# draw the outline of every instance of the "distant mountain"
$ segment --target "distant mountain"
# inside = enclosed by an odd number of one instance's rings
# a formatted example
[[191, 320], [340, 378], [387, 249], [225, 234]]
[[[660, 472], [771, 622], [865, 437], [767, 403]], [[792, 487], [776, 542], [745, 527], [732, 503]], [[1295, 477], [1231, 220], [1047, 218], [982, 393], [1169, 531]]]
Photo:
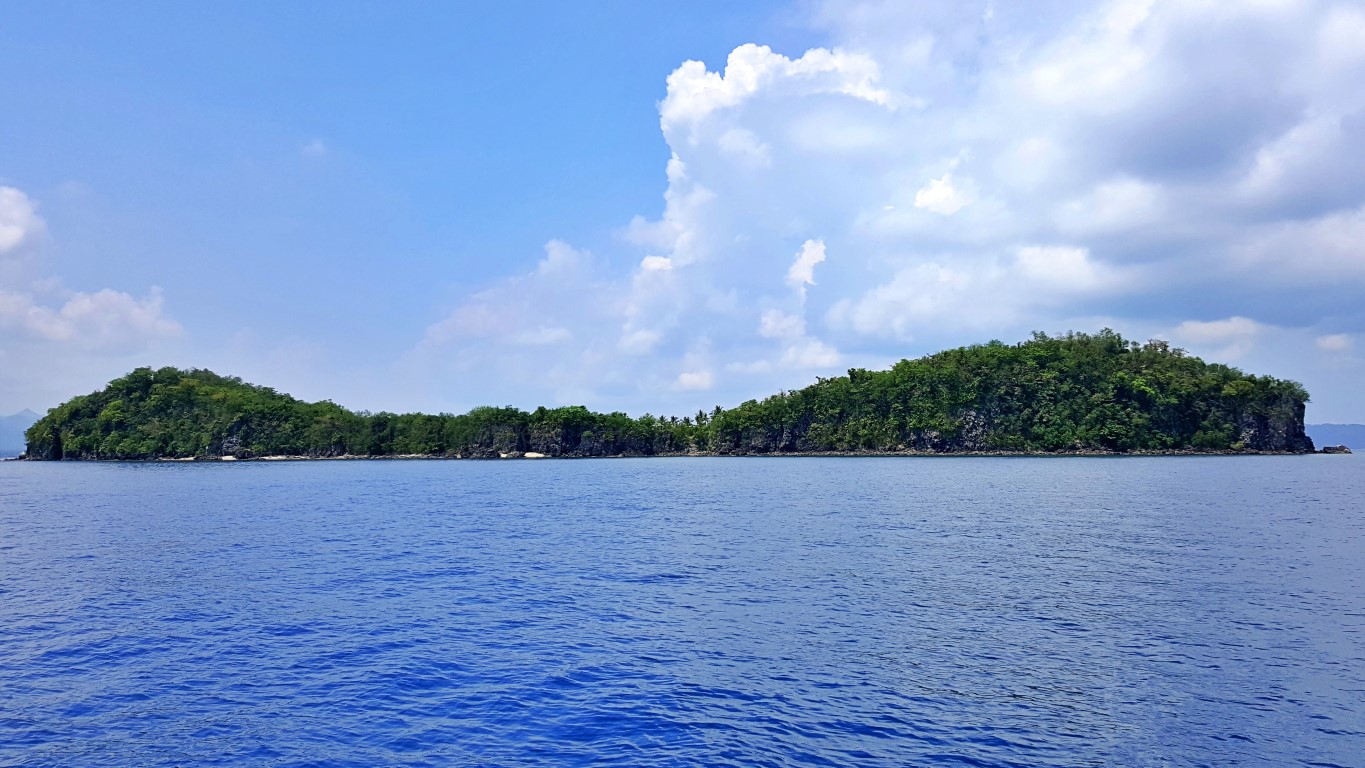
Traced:
[[26, 409], [18, 413], [8, 416], [0, 416], [0, 457], [16, 456], [23, 452], [25, 444], [25, 431], [39, 419], [39, 415]]
[[1365, 425], [1359, 424], [1316, 424], [1306, 426], [1306, 431], [1312, 439], [1317, 447], [1343, 445], [1355, 449], [1365, 449]]

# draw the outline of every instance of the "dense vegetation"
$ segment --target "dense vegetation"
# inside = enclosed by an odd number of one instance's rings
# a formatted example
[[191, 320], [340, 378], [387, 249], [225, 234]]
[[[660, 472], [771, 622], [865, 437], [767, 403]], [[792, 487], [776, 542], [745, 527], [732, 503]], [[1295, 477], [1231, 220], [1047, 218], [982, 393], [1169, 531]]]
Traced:
[[1107, 329], [1097, 334], [1038, 335], [1016, 346], [993, 342], [902, 361], [887, 371], [850, 370], [847, 376], [823, 379], [803, 389], [679, 419], [594, 413], [580, 406], [525, 411], [510, 407], [479, 407], [462, 416], [352, 412], [330, 402], [306, 403], [278, 392], [203, 370], [138, 369], [96, 392], [55, 407], [26, 433], [30, 458], [103, 458], [400, 455], [483, 457], [532, 452], [555, 456], [651, 455], [688, 452], [719, 453], [902, 451], [1089, 451], [1204, 450], [1312, 451], [1302, 425], [1307, 392], [1297, 383], [1249, 375], [1223, 365], [1206, 363], [1158, 340], [1138, 345]]

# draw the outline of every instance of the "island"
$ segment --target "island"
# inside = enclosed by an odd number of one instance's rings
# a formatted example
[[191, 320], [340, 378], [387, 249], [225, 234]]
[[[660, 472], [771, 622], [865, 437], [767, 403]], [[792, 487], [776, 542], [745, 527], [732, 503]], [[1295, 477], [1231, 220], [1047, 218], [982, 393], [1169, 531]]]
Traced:
[[1308, 392], [1299, 384], [1204, 361], [1158, 339], [1140, 344], [1107, 329], [1096, 333], [1036, 334], [1021, 343], [988, 342], [901, 361], [883, 372], [851, 368], [845, 376], [822, 378], [804, 388], [680, 418], [593, 412], [582, 406], [550, 408], [479, 407], [461, 415], [354, 412], [329, 401], [307, 403], [275, 390], [202, 369], [140, 368], [96, 391], [54, 407], [27, 430], [27, 460], [99, 460], [408, 457], [466, 458], [828, 454], [1014, 454], [1309, 453], [1315, 449], [1303, 426]]

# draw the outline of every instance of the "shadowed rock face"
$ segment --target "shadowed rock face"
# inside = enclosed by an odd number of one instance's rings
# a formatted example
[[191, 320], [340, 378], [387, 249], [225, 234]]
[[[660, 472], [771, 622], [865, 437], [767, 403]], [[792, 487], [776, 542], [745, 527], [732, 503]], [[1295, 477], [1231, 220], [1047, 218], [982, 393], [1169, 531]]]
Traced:
[[1305, 433], [1305, 403], [1285, 397], [1270, 403], [1265, 413], [1244, 413], [1239, 418], [1238, 427], [1241, 442], [1248, 450], [1299, 453], [1310, 453], [1315, 450], [1313, 442]]

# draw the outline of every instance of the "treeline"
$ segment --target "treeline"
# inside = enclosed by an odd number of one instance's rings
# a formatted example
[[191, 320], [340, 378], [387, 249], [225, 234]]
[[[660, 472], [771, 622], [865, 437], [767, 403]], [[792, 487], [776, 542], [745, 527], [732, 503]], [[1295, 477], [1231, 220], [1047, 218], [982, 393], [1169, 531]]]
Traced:
[[1247, 374], [1222, 364], [1209, 364], [1161, 341], [1130, 342], [1108, 328], [1097, 334], [1070, 333], [1054, 338], [1038, 332], [1028, 341], [1013, 346], [994, 341], [900, 362], [887, 371], [849, 370], [848, 376], [824, 379], [804, 389], [742, 404], [713, 420], [714, 446], [729, 451], [1027, 451], [1031, 452], [1204, 450], [1219, 451], [1312, 451], [1312, 443], [1304, 433], [1303, 416], [1308, 394], [1298, 383]]
[[598, 414], [580, 406], [526, 412], [515, 408], [480, 407], [460, 416], [354, 412], [328, 401], [308, 403], [279, 392], [205, 370], [141, 368], [111, 382], [101, 391], [75, 398], [54, 409], [27, 431], [29, 458], [131, 459], [234, 455], [243, 458], [273, 455], [322, 457], [416, 455], [487, 457], [535, 449], [552, 455], [647, 455], [687, 450], [677, 439], [671, 423], [647, 416], [635, 420], [623, 413]]
[[114, 459], [284, 455], [321, 457], [413, 455], [487, 457], [533, 452], [553, 456], [582, 456], [889, 451], [1089, 451], [1200, 450], [1312, 451], [1302, 425], [1307, 392], [1297, 383], [1248, 375], [1228, 366], [1206, 363], [1158, 340], [1138, 345], [1107, 329], [1097, 334], [1038, 335], [1016, 346], [993, 342], [902, 361], [887, 371], [850, 370], [847, 376], [823, 379], [803, 389], [680, 418], [596, 413], [580, 406], [525, 411], [510, 407], [481, 407], [459, 416], [354, 412], [328, 401], [312, 403], [204, 370], [140, 368], [97, 391], [54, 408], [26, 432], [30, 459]]

